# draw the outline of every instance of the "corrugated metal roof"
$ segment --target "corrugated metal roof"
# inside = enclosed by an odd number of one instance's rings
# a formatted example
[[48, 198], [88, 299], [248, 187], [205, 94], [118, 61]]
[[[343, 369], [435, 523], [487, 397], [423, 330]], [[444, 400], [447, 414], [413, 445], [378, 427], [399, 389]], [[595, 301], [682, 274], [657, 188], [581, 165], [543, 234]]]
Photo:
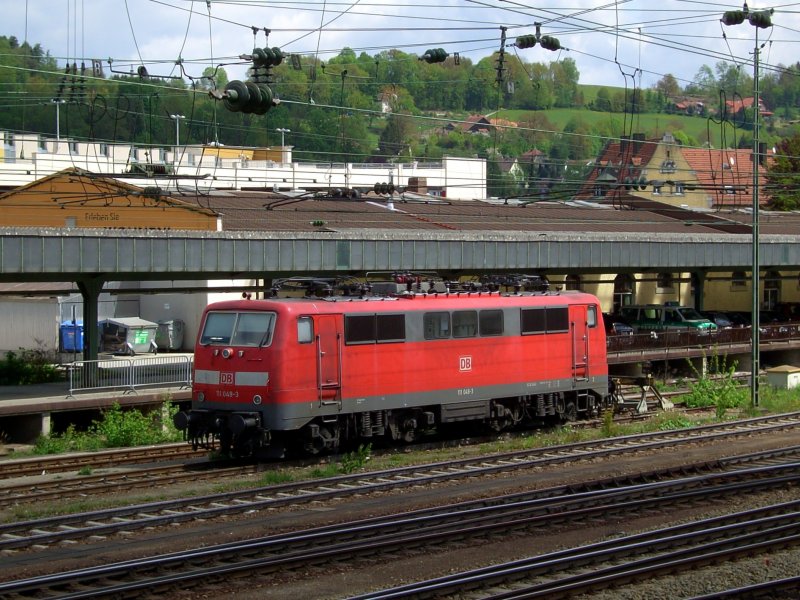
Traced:
[[223, 194], [183, 196], [184, 200], [193, 201], [222, 215], [223, 231], [240, 231], [298, 232], [307, 231], [368, 229], [478, 231], [525, 231], [661, 232], [684, 233], [690, 230], [695, 233], [736, 232], [724, 227], [725, 220], [680, 208], [640, 200], [638, 205], [596, 206], [546, 202], [524, 204], [477, 201], [459, 201], [413, 196], [405, 197], [396, 195], [391, 198], [371, 194], [358, 198], [292, 197], [272, 192], [230, 192]]

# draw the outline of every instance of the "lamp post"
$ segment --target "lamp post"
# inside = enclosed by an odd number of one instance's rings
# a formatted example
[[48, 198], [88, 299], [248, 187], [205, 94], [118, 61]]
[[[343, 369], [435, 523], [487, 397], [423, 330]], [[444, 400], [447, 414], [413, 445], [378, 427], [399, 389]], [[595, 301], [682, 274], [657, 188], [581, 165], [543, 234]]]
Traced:
[[758, 77], [759, 61], [758, 29], [771, 27], [772, 9], [761, 11], [750, 11], [745, 0], [742, 11], [726, 11], [721, 20], [725, 26], [742, 24], [745, 19], [755, 28], [755, 43], [753, 55], [754, 78], [753, 105], [753, 173], [752, 214], [752, 296], [751, 351], [751, 400], [754, 407], [759, 406], [760, 341], [760, 270], [759, 247], [759, 176], [758, 169], [760, 164], [759, 141], [759, 81]]
[[175, 153], [174, 157], [173, 162], [177, 162], [178, 149], [180, 145], [180, 135], [179, 128], [180, 120], [185, 118], [185, 116], [180, 114], [171, 114], [170, 117], [171, 119], [175, 120], [176, 126], [176, 136]]
[[62, 99], [52, 99], [51, 102], [55, 104], [56, 108], [56, 137], [57, 141], [60, 141], [60, 105], [66, 102]]
[[290, 129], [282, 128], [277, 128], [276, 131], [280, 133], [281, 133], [281, 147], [285, 147], [285, 135], [286, 133], [290, 133], [291, 131]]

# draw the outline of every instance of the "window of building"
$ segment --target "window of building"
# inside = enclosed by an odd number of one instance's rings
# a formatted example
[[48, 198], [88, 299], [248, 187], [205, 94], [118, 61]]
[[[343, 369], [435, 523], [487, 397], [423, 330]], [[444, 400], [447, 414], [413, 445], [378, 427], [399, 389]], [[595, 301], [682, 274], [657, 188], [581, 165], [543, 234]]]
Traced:
[[672, 273], [661, 272], [657, 276], [657, 288], [656, 293], [670, 293], [674, 291], [674, 278]]
[[581, 279], [579, 275], [570, 274], [566, 276], [564, 284], [566, 290], [581, 291]]
[[77, 141], [71, 141], [68, 143], [68, 147], [70, 154], [78, 155], [79, 151], [79, 145]]
[[614, 280], [613, 303], [613, 312], [618, 313], [623, 306], [632, 304], [635, 290], [635, 282], [632, 276], [625, 274], [619, 274]]
[[731, 291], [744, 291], [747, 287], [747, 277], [745, 271], [733, 271], [731, 278]]
[[99, 152], [101, 156], [108, 157], [110, 153], [109, 149], [109, 145], [106, 143], [101, 143], [99, 146]]

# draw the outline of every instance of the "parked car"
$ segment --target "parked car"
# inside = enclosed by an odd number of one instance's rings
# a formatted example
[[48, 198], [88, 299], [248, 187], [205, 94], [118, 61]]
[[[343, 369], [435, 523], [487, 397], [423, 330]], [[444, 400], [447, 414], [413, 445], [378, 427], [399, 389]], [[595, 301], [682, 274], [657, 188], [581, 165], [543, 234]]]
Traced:
[[607, 314], [603, 315], [606, 333], [608, 335], [634, 335], [634, 328], [617, 315]]
[[701, 315], [715, 324], [718, 329], [730, 329], [737, 327], [727, 313], [718, 311], [702, 311]]
[[654, 304], [642, 305], [630, 305], [622, 307], [620, 312], [622, 317], [637, 331], [695, 330], [702, 332], [717, 331], [717, 325], [708, 319], [703, 317], [696, 309], [689, 307], [684, 307], [671, 303], [667, 303], [663, 305]]

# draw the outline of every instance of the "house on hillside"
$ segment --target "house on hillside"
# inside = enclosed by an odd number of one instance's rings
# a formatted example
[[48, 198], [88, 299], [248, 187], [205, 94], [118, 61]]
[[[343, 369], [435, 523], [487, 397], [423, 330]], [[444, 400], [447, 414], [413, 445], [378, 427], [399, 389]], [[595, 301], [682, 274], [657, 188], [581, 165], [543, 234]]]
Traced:
[[[754, 106], [755, 99], [752, 97], [730, 100], [725, 101], [725, 117], [733, 121], [741, 122], [746, 119], [746, 111]], [[773, 112], [767, 109], [763, 102], [762, 98], [759, 98], [758, 104], [759, 108], [759, 113], [762, 117], [767, 118], [772, 116]]]
[[470, 115], [465, 121], [456, 123], [450, 123], [444, 127], [449, 131], [453, 131], [458, 130], [467, 133], [482, 134], [486, 135], [494, 128], [489, 119], [482, 115]]
[[689, 116], [698, 115], [706, 115], [707, 107], [703, 99], [697, 98], [685, 97], [680, 99], [671, 99], [667, 105], [667, 112]]
[[[665, 204], [687, 208], [710, 209], [750, 206], [752, 202], [753, 161], [751, 149], [684, 148], [670, 133], [666, 133], [662, 138], [647, 139], [641, 134], [609, 141], [596, 159], [594, 167], [576, 195], [576, 199], [591, 200], [597, 202], [617, 202], [624, 203], [638, 199], [651, 199]], [[765, 147], [761, 162], [757, 167], [761, 176], [766, 177], [765, 163], [769, 156]], [[766, 193], [759, 197], [759, 204], [768, 204]]]

